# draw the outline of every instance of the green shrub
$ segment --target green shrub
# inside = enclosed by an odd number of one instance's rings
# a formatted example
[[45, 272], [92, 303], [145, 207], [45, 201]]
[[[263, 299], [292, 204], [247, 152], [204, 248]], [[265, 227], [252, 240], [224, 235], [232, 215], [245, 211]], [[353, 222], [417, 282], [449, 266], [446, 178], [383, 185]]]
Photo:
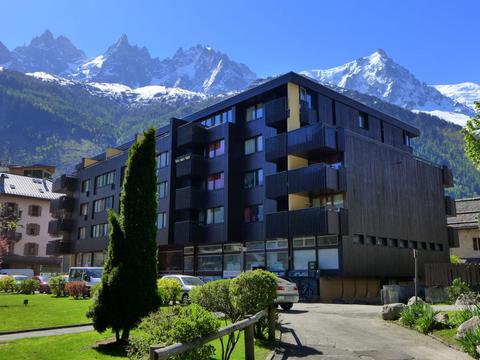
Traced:
[[452, 326], [458, 326], [462, 324], [464, 322], [475, 316], [480, 316], [480, 305], [471, 305], [465, 307], [461, 310], [453, 312], [450, 317], [449, 324]]
[[413, 304], [405, 307], [405, 308], [401, 313], [400, 322], [404, 325], [409, 327], [412, 328], [414, 327], [418, 319], [422, 316], [425, 310], [424, 307], [424, 303], [416, 303], [418, 304]]
[[83, 298], [87, 297], [88, 293], [87, 287], [85, 282], [83, 281], [72, 281], [74, 282], [70, 282], [66, 283], [65, 287], [65, 291], [66, 295], [72, 296], [75, 299]]
[[460, 264], [461, 262], [460, 258], [458, 256], [454, 255], [450, 255], [450, 263], [453, 264]]
[[97, 297], [99, 292], [102, 285], [101, 283], [97, 283], [99, 284], [92, 285], [89, 290], [89, 296], [92, 298]]
[[179, 301], [182, 290], [180, 283], [176, 279], [170, 278], [166, 278], [157, 280], [157, 285], [158, 293], [160, 297], [163, 304], [169, 304], [171, 301], [174, 305], [178, 299]]
[[452, 285], [448, 287], [448, 296], [450, 303], [454, 303], [460, 295], [465, 295], [463, 294], [471, 293], [471, 290], [468, 285], [459, 278], [455, 278], [452, 282], [451, 284]]
[[422, 334], [426, 334], [432, 330], [433, 330], [435, 323], [434, 318], [436, 313], [433, 309], [431, 305], [427, 304], [423, 304], [423, 307], [421, 316], [417, 319], [415, 323], [415, 327], [418, 331], [424, 333]]
[[39, 285], [38, 281], [32, 279], [28, 279], [18, 283], [16, 286], [17, 292], [23, 294], [33, 294], [39, 289]]
[[477, 346], [480, 345], [480, 328], [476, 328], [475, 330], [471, 332], [467, 332], [464, 337], [458, 340], [463, 350], [464, 351], [473, 357], [473, 358], [478, 359], [480, 355], [477, 351]]
[[61, 296], [65, 296], [65, 286], [66, 282], [64, 276], [56, 276], [51, 278], [50, 278], [48, 283], [51, 290], [52, 294], [58, 297]]
[[12, 292], [16, 291], [16, 284], [14, 278], [11, 276], [0, 277], [0, 291], [5, 292]]
[[[150, 345], [160, 344], [167, 346], [179, 342], [185, 343], [216, 332], [220, 326], [220, 322], [213, 314], [197, 304], [192, 304], [187, 306], [174, 306], [161, 309], [144, 318], [139, 325], [138, 330], [131, 337], [127, 351], [130, 359], [140, 359], [145, 360], [150, 359], [149, 354]], [[207, 344], [196, 348], [196, 349], [174, 357], [175, 360], [209, 360], [214, 354], [214, 346]]]

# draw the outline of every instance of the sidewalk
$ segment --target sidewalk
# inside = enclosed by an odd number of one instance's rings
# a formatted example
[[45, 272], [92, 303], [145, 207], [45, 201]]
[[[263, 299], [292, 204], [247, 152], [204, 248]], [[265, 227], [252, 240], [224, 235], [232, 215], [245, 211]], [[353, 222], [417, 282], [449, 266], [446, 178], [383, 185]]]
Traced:
[[39, 337], [56, 335], [69, 334], [84, 332], [93, 330], [93, 326], [87, 325], [88, 326], [73, 327], [67, 328], [63, 328], [48, 330], [44, 330], [34, 331], [19, 333], [14, 334], [0, 335], [0, 342], [5, 341], [9, 341], [26, 338]]

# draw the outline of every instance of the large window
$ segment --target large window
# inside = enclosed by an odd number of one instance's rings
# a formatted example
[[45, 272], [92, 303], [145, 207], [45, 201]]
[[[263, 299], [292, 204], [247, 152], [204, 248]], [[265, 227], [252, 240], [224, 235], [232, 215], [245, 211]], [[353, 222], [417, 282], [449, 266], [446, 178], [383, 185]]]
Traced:
[[225, 143], [224, 139], [221, 139], [216, 141], [209, 144], [206, 149], [206, 157], [209, 158], [213, 158], [224, 154], [225, 150]]
[[224, 172], [221, 172], [207, 176], [207, 185], [206, 187], [207, 191], [211, 191], [221, 189], [225, 188], [224, 187]]
[[300, 88], [300, 101], [307, 106], [307, 108], [311, 109], [312, 107], [312, 97], [305, 88], [301, 87]]
[[163, 198], [167, 197], [168, 191], [168, 182], [166, 181], [162, 182], [161, 181], [158, 185], [157, 183], [157, 191], [159, 198]]
[[263, 105], [264, 104], [260, 103], [253, 106], [247, 108], [246, 113], [246, 122], [263, 118]]
[[222, 271], [222, 247], [214, 245], [212, 246], [198, 246], [198, 271]]
[[360, 111], [358, 118], [358, 124], [359, 128], [361, 128], [367, 130], [369, 129], [369, 123], [368, 114], [361, 112]]
[[91, 236], [92, 238], [96, 238], [103, 237], [108, 235], [108, 223], [104, 223], [100, 224], [97, 224], [92, 226], [91, 231]]
[[224, 271], [241, 271], [242, 269], [242, 255], [240, 254], [224, 254]]
[[313, 208], [314, 207], [331, 206], [333, 206], [337, 208], [343, 208], [344, 206], [344, 195], [342, 194], [336, 194], [332, 195], [325, 195], [314, 197], [311, 199]]
[[106, 186], [114, 184], [115, 172], [116, 171], [110, 171], [110, 172], [100, 175], [95, 178], [95, 185], [96, 189]]
[[217, 224], [224, 223], [224, 207], [222, 206], [218, 206], [220, 207], [209, 208], [204, 211], [206, 212], [200, 212], [199, 219], [200, 223], [204, 223], [208, 225], [211, 224]]
[[85, 216], [88, 215], [88, 203], [82, 203], [80, 206], [80, 214], [81, 216]]
[[38, 254], [39, 245], [36, 243], [25, 243], [24, 246], [24, 255], [27, 256], [37, 256]]
[[244, 209], [244, 222], [247, 223], [255, 222], [259, 222], [263, 221], [263, 205], [259, 204], [257, 205], [253, 205], [249, 206]]
[[93, 253], [93, 266], [98, 267], [100, 267], [104, 265], [106, 254], [105, 252], [97, 252]]
[[162, 212], [157, 214], [157, 229], [165, 229], [167, 226], [167, 214], [166, 212]]
[[258, 252], [259, 253], [256, 252], [252, 253], [246, 253], [245, 256], [245, 270], [253, 270], [257, 268], [264, 268], [265, 266], [265, 254], [263, 251], [262, 253]]
[[34, 236], [38, 236], [40, 233], [40, 225], [38, 224], [30, 223], [26, 225], [26, 231], [27, 235]]
[[85, 239], [86, 237], [86, 227], [79, 227], [78, 230], [78, 239], [81, 240]]
[[183, 267], [183, 250], [177, 251], [159, 251], [158, 256], [159, 270], [162, 271], [174, 272], [175, 271], [182, 271]]
[[316, 252], [315, 248], [316, 244], [315, 237], [299, 237], [293, 239], [293, 264], [294, 270], [308, 270], [308, 263], [312, 261], [316, 261]]
[[41, 213], [42, 207], [38, 205], [29, 205], [28, 210], [28, 215], [33, 217], [37, 217], [41, 216]]
[[262, 135], [258, 135], [260, 136], [253, 137], [246, 140], [245, 139], [244, 147], [245, 155], [254, 154], [252, 153], [263, 151], [263, 139]]
[[288, 268], [288, 251], [274, 251], [272, 252], [267, 252], [267, 269], [270, 271], [286, 271]]
[[335, 270], [339, 268], [338, 249], [339, 248], [331, 248], [329, 249], [318, 249], [318, 255], [319, 269], [330, 270]]
[[82, 193], [86, 193], [90, 191], [91, 183], [90, 179], [85, 179], [87, 180], [83, 180], [81, 184], [81, 191]]
[[157, 168], [163, 168], [168, 166], [169, 164], [169, 154], [168, 150], [157, 155]]
[[255, 170], [244, 173], [244, 188], [248, 189], [263, 185], [263, 169], [257, 169]]
[[113, 196], [109, 196], [111, 197], [104, 198], [94, 201], [93, 205], [94, 211], [94, 213], [99, 213], [105, 211], [106, 209], [110, 209], [113, 208]]
[[200, 124], [207, 128], [209, 128], [217, 126], [223, 124], [227, 122], [233, 122], [233, 113], [231, 109], [228, 110], [220, 113], [210, 117], [200, 122]]

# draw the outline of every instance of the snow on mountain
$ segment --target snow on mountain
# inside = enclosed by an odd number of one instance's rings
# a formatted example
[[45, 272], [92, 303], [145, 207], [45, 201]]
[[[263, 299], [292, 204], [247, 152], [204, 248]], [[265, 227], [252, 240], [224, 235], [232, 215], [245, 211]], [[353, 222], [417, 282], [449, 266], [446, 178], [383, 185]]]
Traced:
[[464, 105], [459, 103], [444, 95], [435, 88], [420, 81], [405, 68], [393, 61], [381, 48], [369, 56], [363, 57], [340, 66], [324, 70], [305, 70], [301, 73], [315, 79], [322, 83], [338, 86], [370, 95], [407, 109], [431, 113], [434, 112], [446, 120], [462, 123], [472, 115], [471, 109]]
[[471, 82], [466, 82], [462, 83], [449, 85], [433, 85], [439, 92], [448, 97], [459, 103], [466, 105], [470, 108], [474, 109], [474, 101], [480, 101], [480, 84], [475, 83]]
[[12, 52], [13, 59], [9, 69], [25, 72], [45, 72], [60, 75], [67, 75], [71, 69], [79, 66], [79, 64], [85, 61], [86, 57], [83, 51], [78, 49], [64, 36], [58, 36], [56, 39], [48, 29], [43, 34], [33, 39], [29, 45], [18, 47]]
[[44, 72], [35, 72], [31, 73], [25, 73], [26, 75], [48, 82], [54, 82], [65, 86], [69, 85], [73, 85], [75, 84], [73, 81], [57, 76]]

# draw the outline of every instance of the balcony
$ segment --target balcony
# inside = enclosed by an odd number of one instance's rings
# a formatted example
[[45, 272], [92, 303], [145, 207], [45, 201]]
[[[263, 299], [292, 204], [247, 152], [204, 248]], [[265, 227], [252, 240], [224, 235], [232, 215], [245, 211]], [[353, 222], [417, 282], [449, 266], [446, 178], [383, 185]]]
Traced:
[[442, 166], [442, 178], [444, 187], [449, 188], [453, 187], [454, 185], [453, 173], [452, 172], [446, 165]]
[[22, 238], [22, 233], [19, 233], [14, 230], [6, 230], [2, 232], [2, 235], [5, 236], [6, 240], [14, 242], [17, 242], [21, 240]]
[[448, 227], [447, 229], [448, 237], [448, 244], [450, 248], [458, 248], [459, 246], [459, 238], [458, 234], [457, 229], [456, 229], [452, 227]]
[[282, 97], [265, 103], [264, 108], [265, 114], [264, 114], [266, 126], [277, 128], [284, 127], [286, 126], [286, 120], [288, 116], [287, 101], [286, 97]]
[[307, 156], [311, 154], [324, 153], [333, 153], [339, 151], [344, 151], [345, 144], [343, 129], [337, 129], [319, 123], [317, 124], [304, 127], [285, 133], [280, 134], [266, 139], [265, 150], [266, 148], [266, 160], [270, 162], [276, 162], [288, 155], [294, 155]]
[[278, 173], [267, 176], [265, 181], [266, 187], [266, 197], [270, 199], [274, 199], [294, 193], [302, 193], [306, 192], [314, 194], [325, 194], [342, 192], [346, 192], [346, 172], [345, 168], [336, 169], [326, 164], [320, 163], [297, 169]]
[[62, 175], [54, 180], [52, 187], [52, 192], [62, 193], [71, 192], [75, 190], [77, 185], [77, 180], [75, 177], [67, 175]]
[[199, 188], [190, 186], [182, 188], [176, 190], [175, 205], [175, 209], [178, 210], [199, 208], [202, 207], [204, 196], [204, 192]]
[[197, 243], [202, 240], [203, 234], [203, 227], [194, 221], [186, 220], [188, 221], [179, 221], [175, 223], [174, 241], [175, 245], [189, 245]]
[[202, 126], [194, 123], [190, 123], [179, 127], [177, 131], [177, 146], [179, 147], [189, 145], [199, 145], [204, 144], [206, 135], [206, 129]]
[[46, 254], [48, 255], [52, 255], [56, 256], [65, 254], [69, 254], [73, 252], [73, 243], [68, 241], [57, 240], [55, 241], [50, 241], [47, 243], [46, 250]]
[[177, 158], [176, 163], [176, 178], [189, 177], [201, 177], [205, 176], [205, 169], [206, 161], [204, 157], [200, 155], [194, 154], [191, 154], [180, 157], [182, 158]]
[[309, 108], [307, 103], [301, 100], [300, 105], [300, 122], [304, 125], [312, 125], [318, 123], [318, 117], [317, 112], [315, 109]]
[[53, 236], [57, 235], [57, 236], [61, 235], [65, 232], [71, 232], [73, 228], [73, 220], [69, 219], [57, 219], [55, 220], [51, 220], [48, 225], [48, 233]]
[[327, 234], [340, 235], [348, 235], [348, 213], [346, 209], [335, 209], [324, 207], [316, 207], [290, 211], [285, 211], [268, 214], [266, 216], [266, 238], [284, 238], [300, 236], [327, 235]]
[[66, 213], [70, 213], [73, 211], [75, 204], [75, 199], [71, 197], [66, 196], [62, 196], [62, 197], [55, 199], [51, 200], [50, 205], [50, 212], [54, 217], [58, 217], [63, 215]]
[[446, 215], [450, 217], [452, 217], [456, 216], [456, 205], [455, 201], [452, 197], [448, 196], [446, 196], [444, 197], [445, 203], [445, 207]]

